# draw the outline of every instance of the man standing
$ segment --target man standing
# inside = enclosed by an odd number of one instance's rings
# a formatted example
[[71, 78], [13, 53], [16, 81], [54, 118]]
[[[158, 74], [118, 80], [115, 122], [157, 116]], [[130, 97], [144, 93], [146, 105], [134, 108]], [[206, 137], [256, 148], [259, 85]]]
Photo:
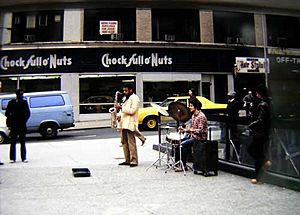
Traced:
[[126, 100], [121, 104], [117, 104], [116, 107], [121, 112], [120, 119], [121, 141], [125, 158], [125, 162], [120, 163], [119, 165], [127, 165], [131, 167], [134, 167], [138, 165], [138, 159], [136, 143], [134, 132], [138, 130], [137, 125], [138, 127], [138, 116], [139, 104], [140, 100], [138, 96], [134, 93], [133, 84], [124, 84], [123, 90]]
[[[228, 102], [226, 110], [227, 120], [227, 125], [229, 130], [228, 135], [229, 133], [229, 137], [228, 140], [231, 141], [232, 145], [235, 149], [233, 150], [233, 154], [231, 157], [233, 161], [239, 161], [239, 160], [240, 142], [239, 144], [237, 133], [238, 135], [237, 124], [237, 120], [239, 116], [239, 113], [240, 105], [235, 91], [231, 91], [227, 94], [228, 98]], [[225, 153], [229, 152], [227, 151], [229, 150], [225, 148]], [[226, 157], [228, 156], [226, 153]]]
[[267, 90], [264, 85], [259, 85], [256, 90], [256, 96], [260, 101], [257, 107], [257, 111], [258, 111], [256, 119], [249, 125], [249, 128], [253, 137], [253, 141], [251, 145], [250, 145], [248, 149], [248, 153], [254, 158], [255, 172], [256, 177], [253, 179], [251, 179], [251, 183], [256, 184], [258, 181], [259, 174], [261, 169], [265, 169], [271, 165], [271, 161], [267, 160], [265, 155], [269, 138], [269, 132], [271, 120], [270, 115], [270, 109], [269, 100], [267, 94]]
[[[182, 142], [181, 144], [182, 148], [182, 162], [184, 166], [185, 169], [186, 167], [186, 159], [189, 146], [190, 148], [195, 142], [200, 141], [205, 141], [207, 140], [208, 132], [208, 126], [207, 119], [205, 115], [201, 110], [202, 106], [201, 102], [199, 100], [195, 99], [196, 100], [191, 100], [189, 106], [190, 111], [193, 115], [192, 116], [192, 123], [191, 127], [183, 128], [179, 130], [182, 132], [187, 132], [191, 134], [191, 138]], [[177, 172], [180, 172], [184, 170], [180, 167], [174, 170]], [[175, 156], [175, 160], [177, 160], [179, 156], [178, 155], [178, 151], [177, 151]]]
[[26, 148], [25, 144], [26, 134], [27, 129], [26, 124], [30, 116], [30, 112], [27, 101], [26, 100], [25, 101], [23, 96], [24, 92], [21, 88], [16, 91], [16, 99], [13, 99], [8, 102], [7, 108], [5, 114], [7, 118], [7, 125], [10, 129], [11, 144], [10, 147], [10, 163], [15, 163], [16, 159], [16, 143], [18, 138], [21, 145], [21, 156], [22, 162], [28, 162], [26, 158]]

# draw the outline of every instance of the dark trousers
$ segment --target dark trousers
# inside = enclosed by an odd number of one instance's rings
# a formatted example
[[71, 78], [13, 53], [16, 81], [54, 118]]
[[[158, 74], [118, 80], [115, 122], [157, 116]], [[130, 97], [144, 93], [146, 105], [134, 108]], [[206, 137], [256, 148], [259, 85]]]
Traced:
[[[197, 140], [196, 140], [192, 138], [190, 139], [188, 139], [181, 142], [181, 159], [183, 163], [184, 167], [185, 165], [186, 167], [187, 155], [189, 151], [189, 150]], [[178, 160], [179, 162], [180, 156], [179, 152], [180, 153], [179, 149], [180, 151], [180, 146], [177, 146], [175, 149], [175, 159], [176, 163]]]
[[267, 139], [262, 137], [255, 137], [254, 135], [252, 144], [249, 146], [248, 150], [247, 150], [251, 157], [253, 157], [254, 161], [255, 171], [256, 178], [258, 178], [259, 174], [260, 171], [266, 159], [265, 153], [266, 151], [266, 147]]
[[26, 160], [26, 147], [25, 143], [26, 137], [26, 130], [22, 130], [12, 129], [10, 133], [10, 139], [11, 137], [10, 144], [10, 160], [16, 160], [16, 145], [18, 138], [21, 146], [20, 148], [21, 156], [22, 161]]

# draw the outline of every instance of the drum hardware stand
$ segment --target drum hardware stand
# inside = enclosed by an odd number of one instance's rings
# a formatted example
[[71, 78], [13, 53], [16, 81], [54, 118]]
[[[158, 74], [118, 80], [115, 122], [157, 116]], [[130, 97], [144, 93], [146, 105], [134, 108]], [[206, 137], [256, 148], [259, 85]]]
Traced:
[[[157, 168], [162, 166], [162, 162], [164, 162], [167, 166], [167, 168], [170, 168], [172, 165], [171, 166], [169, 162], [170, 158], [170, 150], [168, 144], [166, 147], [166, 154], [165, 152], [162, 156], [162, 152], [163, 153], [161, 149], [162, 145], [161, 134], [162, 125], [161, 127], [161, 111], [159, 108], [158, 115], [158, 132], [159, 142], [158, 146], [159, 158], [146, 169], [146, 171], [153, 166], [155, 166]], [[168, 129], [170, 128], [167, 128], [167, 132], [168, 134]], [[162, 115], [166, 115], [166, 113], [162, 112], [165, 113]], [[163, 158], [166, 156], [167, 156], [167, 158]]]

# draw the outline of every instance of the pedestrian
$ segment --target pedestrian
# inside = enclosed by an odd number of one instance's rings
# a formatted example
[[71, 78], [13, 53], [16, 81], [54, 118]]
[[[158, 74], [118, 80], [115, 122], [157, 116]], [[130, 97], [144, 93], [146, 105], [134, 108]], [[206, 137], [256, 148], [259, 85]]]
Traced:
[[[207, 140], [208, 132], [208, 124], [207, 119], [205, 115], [201, 110], [202, 106], [202, 103], [198, 100], [191, 100], [189, 106], [190, 111], [193, 115], [192, 116], [192, 120], [191, 127], [181, 128], [180, 129], [181, 132], [190, 133], [190, 139], [188, 139], [182, 142], [181, 143], [182, 149], [181, 147], [181, 156], [183, 165], [184, 167], [186, 171], [187, 169], [186, 165], [187, 155], [188, 149], [194, 144], [195, 144], [199, 141], [205, 141]], [[180, 149], [177, 148], [175, 156], [175, 160], [178, 161], [179, 159], [179, 151]], [[183, 171], [183, 168], [179, 165], [180, 166], [175, 169], [175, 172], [179, 172]]]
[[[232, 142], [231, 143], [232, 147], [234, 147], [233, 152], [233, 156], [232, 154], [231, 159], [235, 161], [239, 161], [239, 153], [240, 145], [238, 140], [237, 131], [237, 120], [239, 116], [239, 113], [240, 105], [235, 91], [231, 91], [227, 94], [228, 98], [228, 102], [226, 110], [227, 120], [227, 129], [229, 129], [229, 133], [228, 131], [229, 136], [228, 140]], [[225, 147], [225, 152], [227, 151]]]
[[10, 130], [10, 163], [15, 163], [16, 161], [16, 147], [17, 139], [19, 139], [21, 152], [21, 161], [27, 163], [28, 161], [26, 157], [26, 147], [25, 143], [26, 137], [26, 133], [27, 129], [26, 124], [30, 116], [30, 112], [27, 101], [25, 100], [23, 95], [24, 91], [21, 89], [17, 89], [16, 94], [16, 98], [9, 101], [7, 107], [5, 114], [7, 118], [7, 126]]
[[249, 125], [250, 133], [253, 137], [253, 140], [248, 149], [248, 153], [252, 156], [254, 160], [255, 170], [255, 178], [250, 180], [252, 184], [257, 184], [259, 178], [259, 174], [261, 169], [265, 169], [271, 165], [271, 161], [267, 160], [265, 154], [267, 150], [267, 144], [269, 139], [270, 119], [270, 109], [269, 100], [267, 94], [267, 90], [264, 85], [259, 85], [256, 90], [256, 96], [260, 101], [257, 107], [257, 111], [258, 111], [256, 119]]
[[[197, 99], [196, 96], [196, 90], [193, 88], [191, 88], [188, 92], [189, 98], [188, 102], [190, 103], [191, 101]], [[188, 105], [189, 107], [189, 104]]]
[[246, 116], [249, 117], [250, 115], [250, 107], [252, 106], [254, 98], [253, 99], [252, 91], [248, 91], [248, 94], [244, 96], [243, 101], [244, 105], [242, 106], [244, 107], [246, 112]]
[[138, 130], [137, 125], [138, 127], [138, 113], [140, 100], [138, 96], [134, 93], [134, 89], [132, 84], [128, 83], [124, 85], [123, 90], [125, 97], [125, 101], [121, 104], [117, 104], [116, 107], [120, 112], [120, 122], [119, 124], [121, 132], [121, 141], [124, 153], [125, 161], [118, 165], [127, 165], [131, 167], [135, 167], [138, 166], [138, 158], [135, 135], [134, 133]]

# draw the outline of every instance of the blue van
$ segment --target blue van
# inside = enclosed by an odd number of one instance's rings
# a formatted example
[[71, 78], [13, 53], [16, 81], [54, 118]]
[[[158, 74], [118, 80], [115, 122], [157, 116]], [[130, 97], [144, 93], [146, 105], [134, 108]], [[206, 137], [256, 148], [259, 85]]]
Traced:
[[[61, 130], [67, 128], [74, 127], [74, 116], [73, 107], [71, 104], [70, 99], [66, 91], [45, 91], [43, 92], [24, 93], [24, 97], [27, 101], [31, 112], [31, 115], [27, 123], [27, 129], [28, 133], [34, 132], [38, 132], [45, 138], [56, 138], [59, 129]], [[0, 113], [5, 114], [8, 102], [17, 96], [14, 94], [0, 95]], [[0, 139], [7, 139], [8, 134], [0, 130]]]

